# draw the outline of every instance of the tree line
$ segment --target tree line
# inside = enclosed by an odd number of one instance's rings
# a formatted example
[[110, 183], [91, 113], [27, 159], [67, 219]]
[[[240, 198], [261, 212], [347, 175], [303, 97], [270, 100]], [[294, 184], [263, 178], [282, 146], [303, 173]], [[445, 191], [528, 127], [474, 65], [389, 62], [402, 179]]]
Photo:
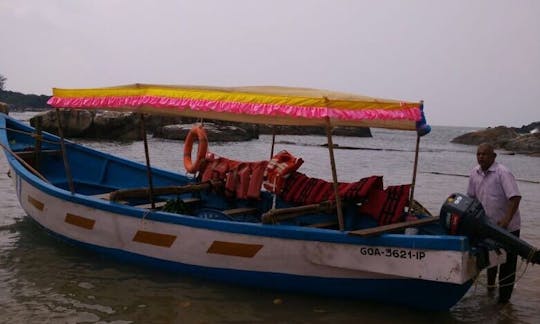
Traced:
[[3, 102], [9, 105], [10, 110], [14, 110], [32, 108], [37, 109], [44, 108], [48, 108], [47, 102], [50, 97], [46, 95], [25, 94], [18, 92], [4, 90], [7, 79], [6, 77], [0, 74], [0, 102]]

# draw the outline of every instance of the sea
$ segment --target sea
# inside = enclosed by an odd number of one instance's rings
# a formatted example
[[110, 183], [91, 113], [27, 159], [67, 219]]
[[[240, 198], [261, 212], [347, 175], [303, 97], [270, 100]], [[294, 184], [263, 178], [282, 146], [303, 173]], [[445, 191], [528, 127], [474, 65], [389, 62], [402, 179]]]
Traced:
[[[496, 295], [487, 294], [485, 272], [480, 274], [471, 288], [461, 301], [448, 311], [434, 312], [372, 302], [287, 293], [235, 286], [179, 274], [172, 274], [117, 261], [64, 243], [50, 236], [29, 219], [19, 205], [10, 179], [7, 174], [8, 166], [2, 153], [0, 162], [0, 323], [398, 323], [540, 323], [540, 267], [519, 260], [514, 292], [510, 304], [498, 305]], [[413, 132], [372, 129], [373, 138], [333, 137], [338, 148], [334, 151], [339, 181], [352, 181], [371, 175], [382, 175], [385, 185], [412, 183], [416, 138]], [[451, 139], [476, 128], [433, 126], [432, 133], [421, 138], [414, 197], [437, 216], [446, 197], [455, 192], [465, 193], [469, 171], [475, 164], [475, 147], [451, 143]], [[497, 161], [513, 170], [523, 197], [520, 206], [522, 221], [521, 238], [536, 247], [540, 247], [540, 158], [498, 151]], [[287, 150], [305, 161], [299, 171], [315, 177], [331, 179], [329, 156], [325, 136], [303, 136], [277, 135], [275, 150]], [[262, 135], [259, 139], [246, 142], [210, 143], [209, 151], [239, 160], [254, 161], [269, 158], [272, 140], [271, 135]], [[149, 137], [151, 165], [185, 173], [182, 160], [183, 142]], [[80, 143], [125, 157], [144, 162], [144, 147], [142, 142], [126, 142], [73, 140]], [[10, 116], [27, 121], [34, 113], [13, 112]], [[411, 295], [416, 291], [396, 291], [392, 294]]]

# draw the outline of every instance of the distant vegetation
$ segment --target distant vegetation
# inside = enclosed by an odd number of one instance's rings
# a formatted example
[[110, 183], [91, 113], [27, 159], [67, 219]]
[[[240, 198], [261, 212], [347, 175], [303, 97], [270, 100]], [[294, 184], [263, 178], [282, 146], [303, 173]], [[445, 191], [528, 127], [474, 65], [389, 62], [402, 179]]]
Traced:
[[50, 97], [45, 95], [25, 94], [17, 92], [9, 91], [4, 90], [5, 85], [7, 78], [0, 74], [0, 101], [8, 104], [10, 110], [40, 109], [48, 109], [47, 101]]
[[50, 97], [45, 95], [25, 94], [17, 92], [0, 90], [0, 102], [3, 102], [9, 105], [10, 110], [22, 110], [31, 108], [32, 109], [48, 109], [47, 101]]

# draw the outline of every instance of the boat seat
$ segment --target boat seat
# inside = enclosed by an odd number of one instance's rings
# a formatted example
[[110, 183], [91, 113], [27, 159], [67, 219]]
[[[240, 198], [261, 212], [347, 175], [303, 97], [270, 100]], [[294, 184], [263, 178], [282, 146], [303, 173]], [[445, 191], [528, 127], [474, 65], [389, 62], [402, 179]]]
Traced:
[[110, 197], [110, 192], [105, 192], [107, 193], [103, 193], [89, 196], [99, 199], [105, 200], [113, 203], [124, 204], [128, 204], [128, 202], [123, 200], [111, 200]]
[[[200, 198], [191, 197], [190, 198], [186, 198], [182, 199], [182, 202], [186, 204], [194, 204], [200, 202]], [[146, 203], [142, 204], [132, 205], [132, 207], [134, 207], [146, 209], [151, 209], [152, 207], [151, 203]], [[167, 203], [169, 201], [158, 201], [154, 203], [155, 209], [160, 209], [164, 207]]]
[[244, 214], [254, 214], [258, 212], [258, 210], [257, 208], [247, 207], [241, 207], [243, 208], [238, 208], [230, 209], [222, 211], [225, 214], [231, 216], [239, 215]]
[[[26, 160], [27, 159], [32, 159], [35, 157], [36, 151], [32, 150], [26, 150], [24, 151], [15, 152], [18, 156]], [[41, 149], [40, 154], [46, 155], [61, 156], [61, 150], [42, 150]]]
[[[143, 203], [145, 204], [130, 205], [133, 207], [145, 209], [150, 209], [152, 208], [152, 204], [150, 203]], [[160, 209], [166, 205], [167, 201], [159, 201], [154, 203], [154, 209]]]
[[338, 222], [336, 221], [330, 221], [326, 222], [323, 222], [306, 225], [306, 227], [319, 228], [323, 228], [334, 227], [338, 225]]

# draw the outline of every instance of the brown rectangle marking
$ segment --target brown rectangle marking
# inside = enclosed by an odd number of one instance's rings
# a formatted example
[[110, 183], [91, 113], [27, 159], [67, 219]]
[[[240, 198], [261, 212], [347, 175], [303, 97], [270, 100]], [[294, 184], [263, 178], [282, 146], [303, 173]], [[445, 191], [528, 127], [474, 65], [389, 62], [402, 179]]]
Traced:
[[68, 213], [66, 213], [65, 222], [73, 225], [81, 227], [87, 229], [92, 230], [94, 226], [95, 222], [95, 220], [76, 215]]
[[37, 209], [41, 211], [44, 209], [44, 203], [28, 195], [27, 198], [28, 202], [34, 206]]
[[137, 231], [133, 239], [133, 241], [159, 246], [166, 247], [170, 247], [176, 239], [175, 235], [164, 234], [146, 231]]
[[214, 241], [207, 251], [207, 253], [220, 254], [234, 256], [246, 257], [250, 258], [254, 257], [259, 250], [263, 247], [263, 245], [257, 244], [250, 244], [230, 242]]

